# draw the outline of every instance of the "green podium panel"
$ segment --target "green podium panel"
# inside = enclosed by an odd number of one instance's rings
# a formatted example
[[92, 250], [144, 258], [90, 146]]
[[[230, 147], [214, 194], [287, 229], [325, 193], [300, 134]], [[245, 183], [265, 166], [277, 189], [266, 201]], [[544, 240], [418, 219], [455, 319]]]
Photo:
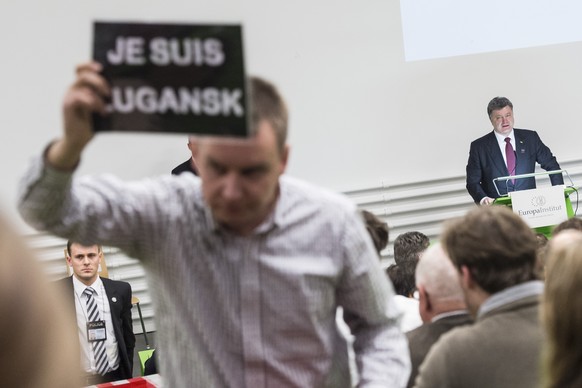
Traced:
[[[564, 190], [567, 217], [570, 218], [574, 217], [574, 213], [571, 202], [569, 195], [576, 191], [574, 187], [565, 187]], [[496, 205], [506, 206], [512, 209], [512, 204], [510, 196], [502, 196], [504, 197], [499, 197], [494, 200], [493, 204]], [[549, 225], [532, 229], [537, 233], [541, 233], [547, 236], [548, 238], [551, 237], [552, 231], [555, 225]]]

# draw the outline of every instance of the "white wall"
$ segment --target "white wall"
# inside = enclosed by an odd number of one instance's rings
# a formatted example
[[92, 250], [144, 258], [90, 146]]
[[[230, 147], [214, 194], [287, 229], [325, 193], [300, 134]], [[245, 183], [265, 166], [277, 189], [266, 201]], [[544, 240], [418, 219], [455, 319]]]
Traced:
[[[337, 190], [345, 190], [385, 183], [394, 184], [464, 174], [469, 142], [491, 129], [485, 111], [487, 102], [495, 95], [505, 95], [514, 101], [517, 127], [537, 129], [560, 160], [579, 158], [581, 117], [578, 113], [582, 100], [582, 43], [572, 43], [405, 63], [399, 3], [394, 0], [298, 0], [291, 2], [260, 0], [164, 1], [108, 0], [3, 1], [0, 14], [0, 46], [3, 51], [0, 78], [0, 129], [1, 175], [0, 206], [13, 215], [17, 183], [29, 159], [60, 133], [60, 103], [66, 87], [73, 78], [74, 64], [90, 58], [92, 20], [105, 20], [204, 22], [243, 22], [248, 71], [275, 81], [287, 99], [291, 110], [290, 142], [292, 146], [289, 173]], [[82, 160], [81, 173], [112, 172], [128, 179], [169, 173], [170, 169], [188, 157], [185, 137], [177, 135], [108, 134], [97, 136]]]

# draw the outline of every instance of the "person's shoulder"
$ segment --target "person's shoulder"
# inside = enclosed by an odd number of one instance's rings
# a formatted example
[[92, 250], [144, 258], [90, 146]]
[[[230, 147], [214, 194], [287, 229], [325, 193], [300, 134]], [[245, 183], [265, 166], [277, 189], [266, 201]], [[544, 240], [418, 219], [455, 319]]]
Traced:
[[514, 132], [516, 133], [523, 134], [533, 134], [538, 133], [534, 130], [522, 128], [514, 128]]
[[126, 289], [131, 290], [131, 286], [128, 282], [120, 280], [114, 280], [109, 278], [105, 278], [101, 277], [101, 281], [102, 281], [105, 287], [111, 286], [116, 287], [120, 289]]
[[491, 131], [474, 140], [471, 143], [472, 146], [478, 146], [483, 144], [484, 143], [489, 142], [493, 139], [495, 139], [495, 135], [493, 131]]
[[199, 177], [192, 173], [182, 173], [180, 174], [166, 175], [150, 178], [151, 185], [163, 195], [170, 196], [176, 196], [190, 198], [197, 198], [202, 196], [201, 187], [201, 181]]
[[539, 138], [537, 131], [529, 129], [514, 128], [514, 135], [519, 138]]
[[[466, 341], [467, 338], [471, 339], [472, 337], [464, 327], [458, 327], [442, 334], [430, 348], [423, 362], [420, 367], [419, 378], [416, 382], [423, 381], [419, 386], [449, 386], [443, 383], [450, 381], [451, 377], [455, 372], [459, 363], [465, 361], [479, 347], [471, 341]], [[436, 385], [434, 381], [439, 381]]]
[[179, 174], [163, 175], [156, 178], [151, 178], [163, 181], [164, 183], [169, 182], [173, 182], [170, 184], [185, 185], [200, 184], [201, 181], [199, 177], [193, 173], [177, 173]]
[[61, 278], [53, 281], [54, 284], [58, 287], [65, 287], [68, 285], [73, 285], [72, 278], [72, 276], [66, 276], [68, 277]]
[[289, 176], [282, 176], [279, 181], [280, 185], [280, 196], [276, 212], [276, 216], [279, 221], [288, 225], [309, 223], [326, 229], [329, 233], [341, 235], [349, 225], [356, 224], [357, 210], [355, 203], [351, 201], [344, 195]]
[[475, 342], [479, 343], [480, 342], [477, 338], [480, 331], [479, 327], [474, 324], [472, 325], [463, 325], [452, 328], [443, 334], [437, 342], [440, 347], [452, 349], [461, 348], [465, 348], [469, 344]]
[[68, 276], [54, 280], [54, 283], [63, 283], [72, 282], [72, 276]]
[[194, 170], [192, 168], [191, 159], [189, 159], [184, 162], [178, 165], [171, 170], [171, 174], [174, 175], [178, 175], [184, 172], [189, 172], [193, 174], [195, 174]]
[[464, 313], [462, 314], [454, 315], [442, 318], [434, 322], [435, 326], [442, 326], [451, 327], [462, 326], [467, 324], [471, 324], [474, 322], [473, 319], [469, 313]]
[[82, 186], [96, 189], [99, 188], [104, 191], [111, 189], [118, 190], [122, 192], [129, 191], [135, 194], [146, 195], [165, 195], [170, 192], [175, 192], [178, 187], [190, 187], [200, 185], [200, 178], [193, 174], [169, 175], [161, 175], [144, 177], [136, 180], [124, 180], [112, 173], [102, 173], [93, 175], [84, 175], [75, 179], [76, 184]]
[[342, 207], [346, 209], [355, 209], [355, 204], [345, 195], [317, 185], [292, 177], [283, 174], [280, 179], [280, 183], [282, 194], [286, 195], [296, 200], [313, 202], [321, 204], [323, 206], [338, 207]]
[[426, 323], [428, 324], [423, 324], [415, 328], [404, 333], [410, 342], [414, 342], [417, 339], [425, 336], [430, 329], [430, 324]]

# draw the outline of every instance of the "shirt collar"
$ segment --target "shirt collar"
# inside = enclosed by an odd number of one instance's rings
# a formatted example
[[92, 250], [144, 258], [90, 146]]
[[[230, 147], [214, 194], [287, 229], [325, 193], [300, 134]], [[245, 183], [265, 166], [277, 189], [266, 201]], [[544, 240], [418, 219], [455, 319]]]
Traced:
[[505, 147], [505, 138], [509, 137], [511, 140], [512, 147], [515, 149], [516, 148], [515, 131], [513, 128], [510, 133], [506, 135], [499, 134], [498, 132], [494, 131], [498, 144], [503, 147], [503, 150]]
[[480, 307], [477, 314], [477, 318], [479, 318], [485, 314], [495, 309], [523, 298], [533, 296], [538, 296], [542, 294], [544, 289], [544, 283], [538, 280], [534, 280], [519, 284], [505, 289], [490, 296]]
[[435, 315], [431, 320], [431, 323], [448, 317], [461, 315], [465, 315], [469, 314], [467, 309], [461, 309], [459, 310], [455, 310]]
[[72, 277], [73, 281], [74, 291], [80, 299], [87, 287], [92, 287], [97, 295], [99, 295], [101, 291], [102, 287], [102, 283], [101, 279], [98, 275], [97, 278], [92, 284], [88, 286], [83, 283], [79, 280], [73, 275]]

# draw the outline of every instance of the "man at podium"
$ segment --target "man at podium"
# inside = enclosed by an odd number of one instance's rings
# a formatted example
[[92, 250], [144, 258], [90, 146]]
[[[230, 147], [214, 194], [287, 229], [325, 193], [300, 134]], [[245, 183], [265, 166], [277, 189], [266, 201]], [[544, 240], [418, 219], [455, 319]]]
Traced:
[[[498, 177], [534, 173], [536, 161], [545, 171], [559, 170], [560, 166], [551, 151], [541, 140], [536, 131], [522, 129], [514, 129], [513, 105], [510, 100], [504, 97], [495, 97], [488, 103], [487, 112], [493, 127], [493, 131], [471, 143], [468, 163], [466, 169], [466, 187], [476, 204], [489, 205], [498, 197], [512, 191], [532, 189], [536, 187], [535, 177], [498, 182], [499, 195], [492, 180]], [[550, 175], [552, 185], [563, 184], [563, 177], [558, 174]]]

